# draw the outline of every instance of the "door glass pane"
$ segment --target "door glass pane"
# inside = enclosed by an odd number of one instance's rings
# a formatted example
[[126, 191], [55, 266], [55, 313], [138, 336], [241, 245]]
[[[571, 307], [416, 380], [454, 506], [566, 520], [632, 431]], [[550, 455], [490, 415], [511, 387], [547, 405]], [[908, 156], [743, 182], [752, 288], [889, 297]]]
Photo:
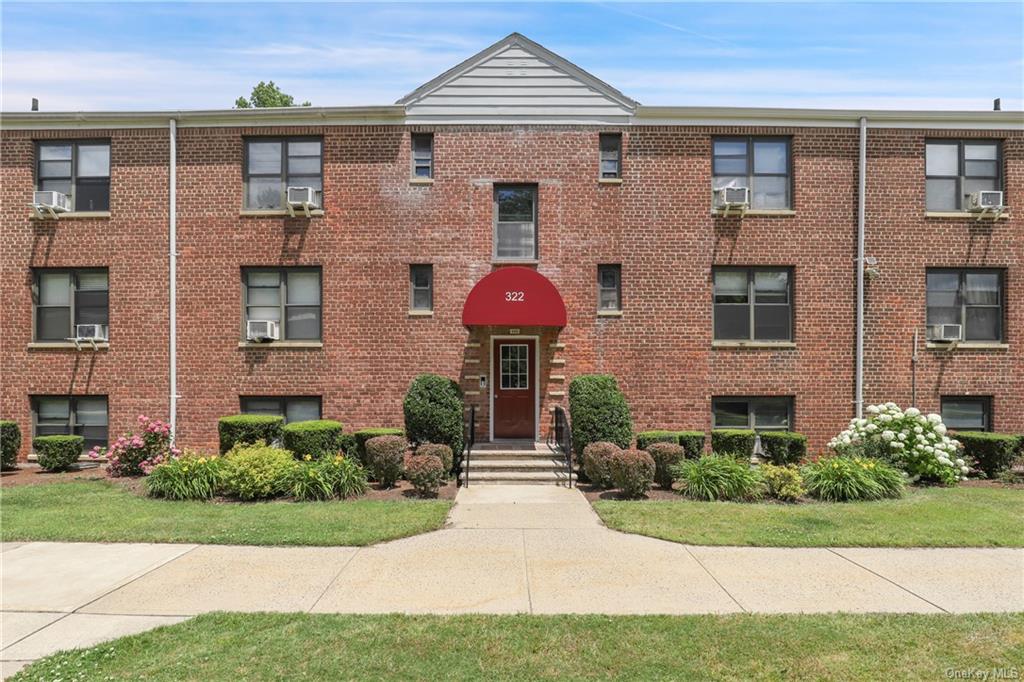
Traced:
[[748, 305], [716, 304], [714, 308], [714, 339], [719, 340], [743, 340], [750, 339], [750, 311]]
[[294, 398], [286, 400], [286, 413], [285, 417], [287, 422], [293, 422], [313, 420], [317, 420], [321, 418], [320, 400], [316, 398]]
[[714, 402], [714, 428], [748, 428], [749, 424], [748, 417], [748, 403], [745, 401], [729, 401], [719, 400]]
[[255, 414], [277, 416], [284, 416], [281, 411], [281, 399], [277, 398], [245, 398], [242, 403], [242, 412], [246, 414]]
[[71, 295], [71, 277], [70, 273], [60, 273], [44, 272], [40, 274], [40, 286], [39, 303], [43, 305], [70, 305]]
[[756, 429], [785, 429], [789, 428], [788, 400], [782, 399], [778, 400], [760, 400], [754, 403], [754, 425]]
[[282, 207], [282, 184], [280, 178], [263, 178], [249, 177], [246, 198], [246, 207], [253, 209], [273, 209]]
[[80, 177], [108, 177], [110, 173], [110, 145], [78, 145], [77, 174]]
[[967, 305], [999, 305], [999, 275], [995, 273], [966, 273], [964, 298]]
[[786, 174], [788, 170], [787, 153], [787, 143], [783, 141], [760, 142], [754, 141], [754, 173]]
[[496, 254], [498, 258], [535, 258], [534, 224], [530, 223], [500, 223], [497, 227], [497, 236]]
[[70, 307], [45, 307], [37, 309], [37, 341], [64, 341], [71, 333]]
[[973, 400], [943, 400], [941, 409], [943, 422], [948, 428], [967, 430], [983, 430], [987, 428], [983, 401]]
[[715, 303], [748, 303], [748, 275], [747, 271], [721, 270], [714, 273], [714, 297]]
[[502, 389], [529, 389], [528, 356], [528, 346], [523, 344], [505, 344], [500, 347], [500, 380]]
[[292, 304], [320, 305], [320, 276], [318, 272], [310, 271], [308, 272], [289, 272], [287, 282], [287, 303]]
[[754, 272], [755, 303], [788, 303], [788, 271], [759, 271]]
[[248, 142], [248, 170], [250, 174], [279, 174], [281, 170], [281, 142]]
[[530, 189], [519, 189], [508, 188], [497, 190], [498, 204], [498, 222], [532, 222], [534, 218], [534, 192]]
[[766, 177], [760, 176], [754, 178], [752, 193], [752, 208], [759, 209], [779, 209], [788, 207], [787, 191], [788, 181], [787, 177]]
[[320, 338], [320, 308], [308, 306], [288, 306], [286, 311], [287, 316], [285, 334], [286, 338], [290, 340], [316, 340]]
[[954, 143], [928, 143], [926, 147], [926, 175], [937, 175], [954, 176], [958, 175], [958, 145]]
[[755, 305], [754, 314], [754, 338], [760, 340], [790, 340], [790, 332], [791, 308], [787, 305]]
[[70, 161], [72, 157], [72, 148], [70, 144], [43, 144], [39, 146], [40, 161], [57, 160], [65, 160]]
[[1000, 327], [1001, 309], [997, 307], [967, 307], [966, 312], [966, 328], [964, 332], [964, 340], [993, 341], [1000, 341]]

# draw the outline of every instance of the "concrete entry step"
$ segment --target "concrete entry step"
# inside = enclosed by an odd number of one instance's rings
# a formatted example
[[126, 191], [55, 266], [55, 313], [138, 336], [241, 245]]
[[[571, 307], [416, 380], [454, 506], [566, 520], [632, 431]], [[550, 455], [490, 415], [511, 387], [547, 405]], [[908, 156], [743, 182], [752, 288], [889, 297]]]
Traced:
[[549, 459], [525, 460], [497, 459], [490, 459], [486, 460], [472, 460], [469, 468], [473, 473], [489, 471], [549, 471], [554, 472], [565, 471], [565, 464]]
[[[512, 485], [536, 484], [545, 485], [567, 485], [568, 478], [564, 471], [560, 472], [548, 471], [478, 471], [474, 469], [469, 472], [469, 485], [499, 484]], [[467, 473], [463, 473], [461, 479], [465, 483]]]
[[472, 465], [478, 462], [494, 460], [525, 461], [562, 461], [561, 457], [549, 451], [542, 452], [538, 451], [509, 451], [505, 450], [499, 451], [483, 451], [482, 452], [472, 451], [470, 459]]
[[544, 442], [537, 442], [530, 440], [498, 440], [490, 442], [479, 442], [473, 445], [473, 453], [488, 451], [514, 451], [519, 452], [540, 451], [547, 452], [550, 450]]

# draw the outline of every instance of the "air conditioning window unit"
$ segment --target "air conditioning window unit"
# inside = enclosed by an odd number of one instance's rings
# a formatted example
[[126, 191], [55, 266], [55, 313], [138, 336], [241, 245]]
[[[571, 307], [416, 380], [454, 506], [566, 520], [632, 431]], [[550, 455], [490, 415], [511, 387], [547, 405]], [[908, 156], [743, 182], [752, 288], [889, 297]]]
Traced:
[[95, 341], [106, 342], [108, 339], [108, 326], [99, 324], [77, 324], [75, 334], [78, 341]]
[[57, 213], [70, 212], [71, 208], [70, 197], [62, 192], [52, 191], [35, 191], [33, 195], [33, 205], [38, 209], [43, 209], [52, 213]]
[[960, 341], [962, 337], [962, 326], [959, 324], [932, 324], [927, 326], [926, 335], [926, 340], [939, 343], [951, 343]]
[[322, 191], [311, 187], [289, 186], [287, 189], [287, 202], [290, 207], [299, 208], [319, 209], [321, 206]]
[[1003, 201], [1003, 192], [999, 191], [978, 191], [970, 194], [968, 201], [968, 209], [972, 211], [998, 211], [1004, 208]]
[[279, 340], [280, 336], [279, 331], [279, 324], [277, 321], [265, 320], [247, 320], [246, 333], [248, 341], [264, 342]]
[[715, 190], [716, 205], [722, 209], [745, 209], [749, 207], [750, 203], [749, 188], [745, 187], [725, 187]]

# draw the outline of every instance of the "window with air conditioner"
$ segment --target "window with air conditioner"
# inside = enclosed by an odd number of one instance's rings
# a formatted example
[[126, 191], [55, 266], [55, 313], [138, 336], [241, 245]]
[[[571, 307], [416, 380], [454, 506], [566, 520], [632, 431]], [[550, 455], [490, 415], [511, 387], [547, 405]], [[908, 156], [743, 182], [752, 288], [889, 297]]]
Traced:
[[37, 395], [31, 397], [33, 425], [33, 437], [53, 435], [78, 435], [84, 437], [84, 452], [98, 446], [106, 447], [108, 443], [108, 404], [106, 396], [67, 396]]
[[791, 268], [766, 267], [714, 267], [713, 272], [713, 319], [714, 341], [793, 341], [793, 272]]
[[[293, 138], [260, 138], [245, 139], [244, 172], [244, 208], [250, 210], [282, 210], [289, 198], [288, 188], [308, 188], [319, 203], [311, 208], [322, 208], [322, 140], [318, 138], [297, 137]], [[300, 197], [303, 192], [295, 191], [294, 196]]]
[[997, 192], [1002, 190], [1002, 160], [1000, 143], [989, 140], [957, 140], [934, 139], [926, 141], [925, 157], [926, 175], [926, 210], [935, 212], [971, 210], [971, 196], [981, 192]]
[[1003, 274], [1002, 270], [982, 269], [929, 269], [926, 274], [927, 319], [926, 323], [930, 329], [936, 329], [941, 325], [959, 325], [961, 332], [960, 341], [1001, 342], [1003, 335], [1004, 304], [1003, 297]]
[[242, 414], [249, 414], [279, 416], [283, 417], [286, 423], [321, 419], [321, 396], [244, 396], [239, 399]]
[[249, 322], [270, 322], [275, 324], [279, 332], [278, 341], [320, 341], [322, 335], [321, 268], [298, 267], [294, 268], [246, 268], [242, 270], [244, 318], [242, 340], [248, 340]]
[[58, 269], [44, 268], [33, 270], [34, 340], [38, 342], [63, 342], [70, 339], [83, 338], [99, 341], [106, 341], [109, 333], [109, 300], [108, 271], [104, 269]]
[[36, 190], [40, 192], [55, 192], [67, 196], [67, 205], [71, 210], [81, 212], [105, 212], [110, 210], [110, 155], [111, 145], [108, 140], [78, 140], [80, 141], [38, 142], [36, 148]]
[[498, 260], [537, 260], [537, 186], [496, 186], [494, 192], [494, 224], [493, 257]]
[[791, 140], [787, 138], [747, 137], [715, 137], [712, 142], [712, 189], [714, 208], [721, 208], [726, 197], [739, 198], [742, 194], [741, 189], [747, 188], [746, 197], [752, 210], [782, 210], [792, 208]]
[[713, 412], [713, 428], [720, 429], [787, 430], [794, 430], [793, 413], [793, 398], [789, 396], [760, 396], [758, 397], [715, 397], [712, 402]]

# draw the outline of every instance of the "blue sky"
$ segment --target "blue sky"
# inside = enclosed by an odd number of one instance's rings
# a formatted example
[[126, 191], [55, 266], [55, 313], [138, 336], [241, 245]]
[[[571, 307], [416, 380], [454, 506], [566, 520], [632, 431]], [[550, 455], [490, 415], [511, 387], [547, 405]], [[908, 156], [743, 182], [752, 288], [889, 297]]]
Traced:
[[317, 105], [388, 104], [512, 31], [521, 32], [645, 104], [988, 110], [994, 97], [1001, 97], [1005, 109], [1024, 109], [1024, 3], [659, 3], [378, 3], [95, 3], [55, 4], [2, 2], [1, 110], [24, 111], [35, 95], [45, 111], [228, 108], [257, 81], [273, 79], [289, 94]]

